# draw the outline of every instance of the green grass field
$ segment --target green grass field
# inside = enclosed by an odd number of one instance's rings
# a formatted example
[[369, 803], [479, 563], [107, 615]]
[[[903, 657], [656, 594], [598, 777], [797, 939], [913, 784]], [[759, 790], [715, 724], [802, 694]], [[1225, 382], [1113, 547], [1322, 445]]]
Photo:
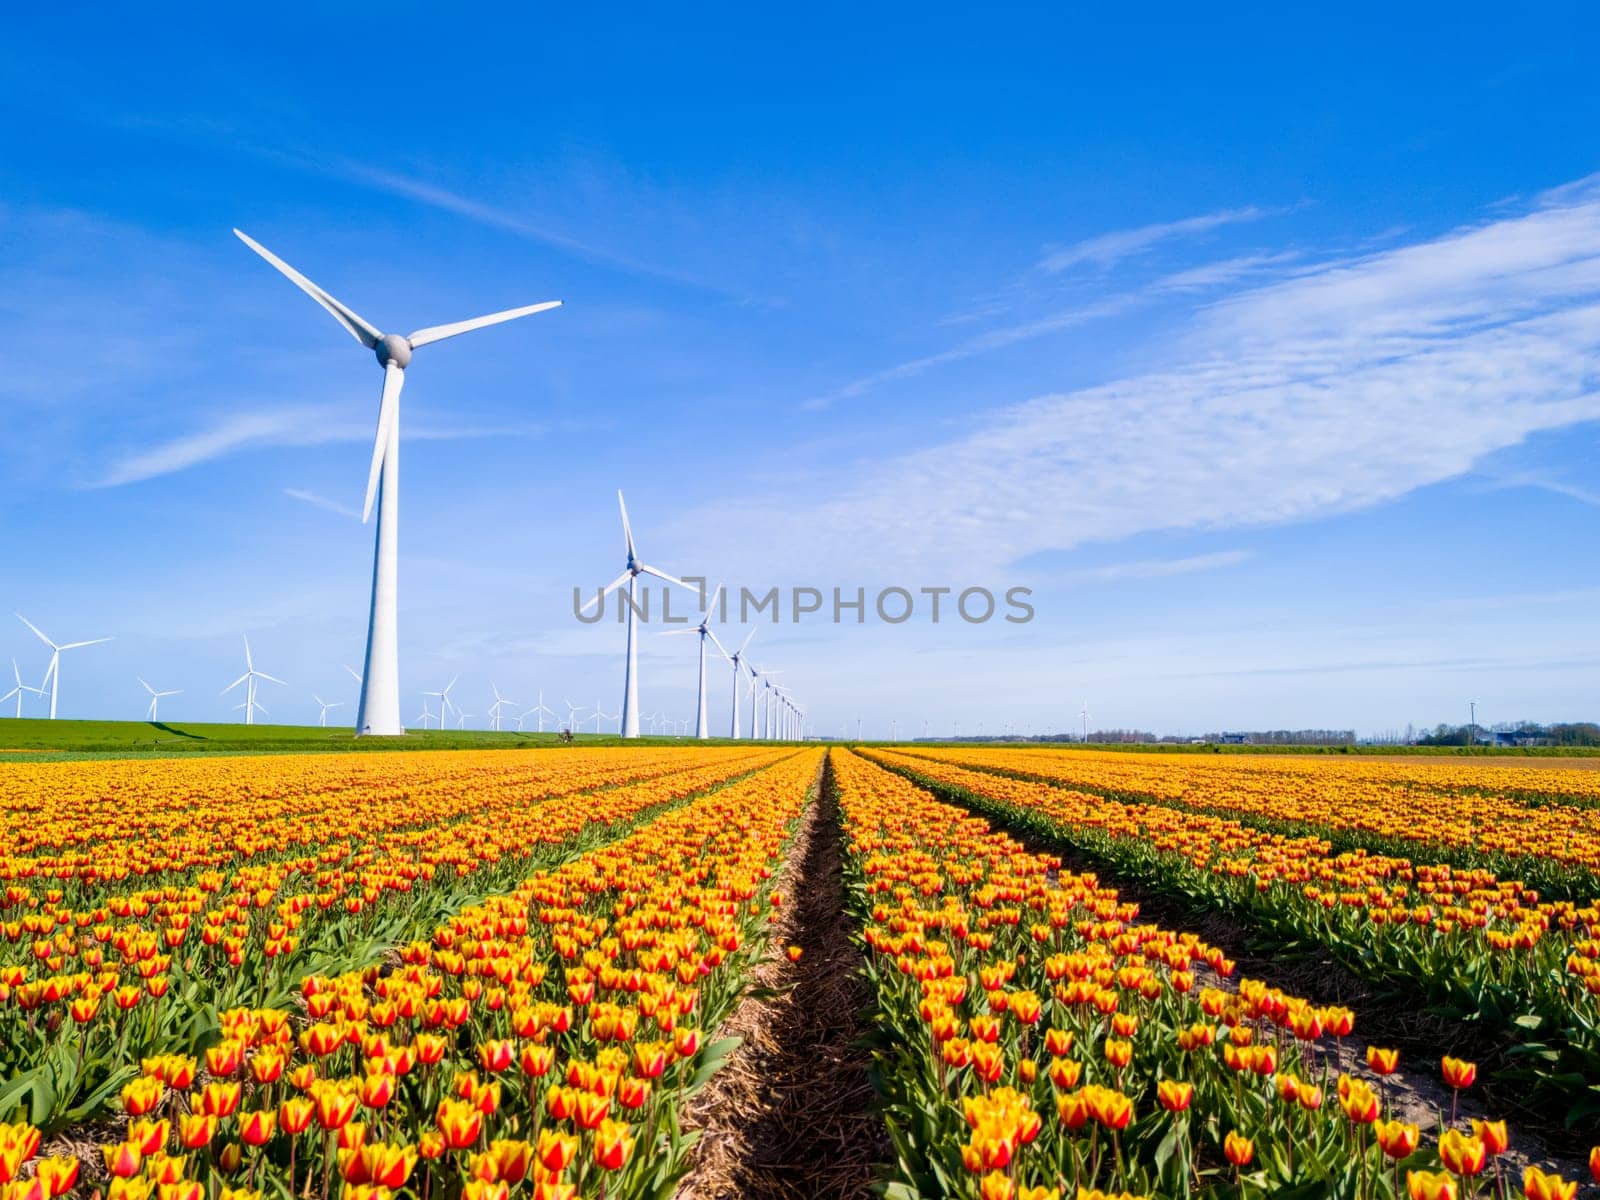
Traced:
[[[165, 756], [224, 754], [339, 752], [387, 752], [405, 750], [508, 749], [552, 748], [562, 745], [558, 733], [416, 730], [394, 738], [357, 738], [348, 727], [218, 724], [175, 722], [51, 720], [0, 718], [0, 763], [90, 757]], [[1595, 758], [1600, 749], [1572, 747], [1532, 749], [1362, 746], [1313, 746], [1094, 744], [1087, 749], [1137, 753], [1297, 754], [1426, 757], [1525, 758]], [[585, 747], [622, 744], [616, 734], [579, 734], [574, 740]], [[629, 744], [684, 744], [692, 738], [644, 737]], [[1081, 743], [1024, 743], [1064, 751], [1084, 749]], [[923, 744], [971, 745], [983, 743], [929, 743]], [[711, 738], [706, 745], [729, 740]]]
[[[281, 753], [420, 750], [546, 748], [561, 745], [558, 733], [418, 730], [393, 738], [357, 738], [349, 728], [171, 722], [0, 719], [0, 761], [37, 761], [51, 758], [97, 756]], [[615, 744], [621, 740], [614, 734], [579, 734], [574, 741], [585, 746]], [[640, 741], [670, 743], [688, 739], [647, 738]]]

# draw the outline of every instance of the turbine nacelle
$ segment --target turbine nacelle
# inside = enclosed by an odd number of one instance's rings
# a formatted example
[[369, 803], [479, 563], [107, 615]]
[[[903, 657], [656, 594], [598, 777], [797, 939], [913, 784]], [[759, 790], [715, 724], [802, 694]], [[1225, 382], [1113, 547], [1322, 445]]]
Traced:
[[403, 369], [410, 364], [413, 353], [412, 343], [404, 336], [396, 334], [387, 334], [380, 339], [373, 350], [380, 366], [386, 367], [391, 364]]

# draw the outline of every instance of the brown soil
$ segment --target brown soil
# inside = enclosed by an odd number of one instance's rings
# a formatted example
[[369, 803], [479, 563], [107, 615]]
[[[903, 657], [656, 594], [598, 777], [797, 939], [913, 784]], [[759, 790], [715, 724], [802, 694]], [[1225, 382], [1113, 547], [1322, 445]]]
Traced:
[[[677, 1191], [678, 1200], [865, 1200], [890, 1150], [868, 1076], [869, 1055], [856, 1046], [870, 995], [860, 974], [861, 954], [851, 943], [842, 879], [838, 808], [827, 777], [794, 840], [779, 884], [786, 901], [767, 956], [754, 976], [758, 992], [743, 1003], [717, 1033], [744, 1037], [743, 1044], [690, 1105], [685, 1125], [702, 1130], [691, 1171]], [[800, 962], [790, 964], [784, 950], [790, 943], [803, 947]]]

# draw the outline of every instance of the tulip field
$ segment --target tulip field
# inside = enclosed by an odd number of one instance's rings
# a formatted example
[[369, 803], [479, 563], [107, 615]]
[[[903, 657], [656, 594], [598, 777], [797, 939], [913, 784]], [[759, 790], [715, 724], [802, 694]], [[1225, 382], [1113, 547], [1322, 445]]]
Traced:
[[[862, 998], [852, 1050], [870, 1087], [871, 1190], [892, 1200], [1091, 1200], [1132, 1197], [1573, 1200], [1600, 1158], [1600, 959], [1600, 773], [1433, 764], [1149, 756], [1004, 746], [817, 747], [747, 743], [0, 763], [0, 1200], [610, 1200], [809, 1195], [802, 1162], [735, 1188], [694, 1169], [717, 1121], [692, 1120], [741, 1051], [735, 1021], [786, 989], [805, 1003], [815, 947], [848, 960]], [[1469, 1057], [1447, 1038], [1424, 1055], [1363, 1037], [1385, 1015], [1235, 964], [1236, 937], [1327, 961], [1493, 1054]], [[748, 1091], [758, 1103], [805, 1095], [807, 1046], [788, 1045], [783, 1075]], [[816, 928], [794, 926], [793, 890], [819, 889], [830, 898]], [[808, 1154], [847, 1157], [838, 1123], [819, 1126]], [[803, 846], [835, 845], [826, 878]]]

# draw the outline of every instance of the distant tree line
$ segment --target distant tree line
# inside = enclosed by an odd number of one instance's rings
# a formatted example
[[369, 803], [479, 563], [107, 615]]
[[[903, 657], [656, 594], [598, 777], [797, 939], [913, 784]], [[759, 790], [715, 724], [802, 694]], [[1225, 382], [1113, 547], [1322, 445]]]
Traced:
[[1438, 724], [1433, 731], [1417, 736], [1414, 744], [1422, 746], [1462, 746], [1493, 743], [1523, 745], [1560, 746], [1600, 746], [1600, 725], [1593, 722], [1571, 722], [1544, 724], [1528, 721], [1501, 723], [1489, 728], [1483, 726]]

